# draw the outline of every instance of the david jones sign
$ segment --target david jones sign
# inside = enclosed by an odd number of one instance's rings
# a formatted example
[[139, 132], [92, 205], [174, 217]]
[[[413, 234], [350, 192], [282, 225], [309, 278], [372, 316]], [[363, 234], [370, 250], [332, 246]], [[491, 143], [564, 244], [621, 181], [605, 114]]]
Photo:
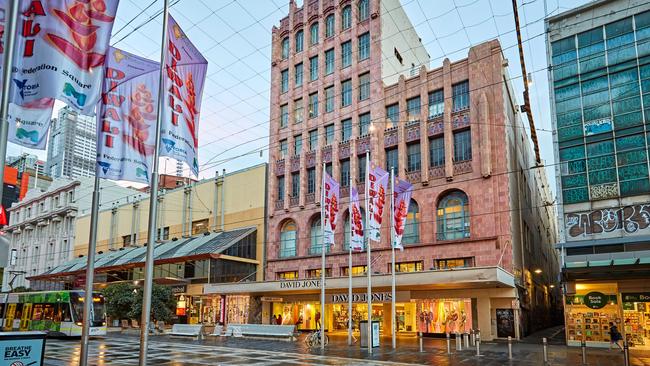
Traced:
[[[392, 301], [392, 294], [389, 292], [383, 292], [379, 293], [372, 293], [371, 296], [372, 302], [380, 303]], [[331, 297], [331, 303], [348, 303], [348, 294], [332, 294]], [[367, 293], [356, 293], [352, 295], [352, 302], [357, 303], [362, 303], [367, 302]]]
[[314, 288], [320, 288], [320, 281], [318, 280], [306, 280], [302, 281], [286, 281], [280, 282], [280, 288], [283, 289], [292, 289], [303, 288], [307, 289]]

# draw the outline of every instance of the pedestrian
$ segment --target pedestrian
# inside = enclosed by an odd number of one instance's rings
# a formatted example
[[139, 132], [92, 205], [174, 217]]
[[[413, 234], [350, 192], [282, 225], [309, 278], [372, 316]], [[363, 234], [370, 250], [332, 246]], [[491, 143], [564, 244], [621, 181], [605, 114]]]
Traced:
[[278, 314], [277, 321], [277, 325], [281, 325], [282, 323], [282, 315], [280, 314]]
[[274, 314], [273, 314], [271, 323], [273, 324], [277, 324], [277, 316]]
[[610, 340], [610, 345], [609, 349], [611, 350], [612, 346], [612, 344], [616, 344], [623, 352], [622, 340], [622, 336], [620, 332], [618, 330], [617, 326], [615, 325], [611, 322], [609, 322], [610, 330], [609, 328]]
[[321, 329], [321, 321], [320, 323], [321, 316], [320, 312], [317, 311], [315, 315], [316, 329]]

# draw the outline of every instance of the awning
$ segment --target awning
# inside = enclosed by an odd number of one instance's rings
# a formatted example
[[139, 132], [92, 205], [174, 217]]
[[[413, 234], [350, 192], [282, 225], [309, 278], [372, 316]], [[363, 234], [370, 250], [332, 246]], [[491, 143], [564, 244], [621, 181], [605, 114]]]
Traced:
[[[202, 235], [181, 240], [171, 241], [156, 245], [154, 249], [154, 264], [180, 262], [186, 260], [198, 260], [218, 257], [224, 251], [256, 231], [256, 227], [247, 227], [239, 229]], [[138, 267], [143, 267], [146, 255], [146, 247], [127, 247], [97, 255], [95, 261], [95, 272], [103, 272]], [[88, 257], [81, 257], [60, 265], [41, 274], [26, 278], [30, 280], [52, 280], [62, 277], [81, 274], [85, 272]]]

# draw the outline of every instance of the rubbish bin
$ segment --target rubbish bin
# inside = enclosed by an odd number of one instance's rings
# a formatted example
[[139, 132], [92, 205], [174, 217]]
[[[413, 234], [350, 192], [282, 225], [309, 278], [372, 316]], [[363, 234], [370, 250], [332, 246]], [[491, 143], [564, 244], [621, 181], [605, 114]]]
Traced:
[[0, 365], [19, 365], [42, 366], [44, 358], [46, 333], [34, 331], [35, 332], [0, 332]]
[[[368, 348], [368, 322], [363, 319], [360, 323], [360, 348]], [[372, 343], [372, 347], [375, 348], [380, 346], [379, 325], [379, 321], [371, 321], [372, 331], [372, 337], [371, 335]]]

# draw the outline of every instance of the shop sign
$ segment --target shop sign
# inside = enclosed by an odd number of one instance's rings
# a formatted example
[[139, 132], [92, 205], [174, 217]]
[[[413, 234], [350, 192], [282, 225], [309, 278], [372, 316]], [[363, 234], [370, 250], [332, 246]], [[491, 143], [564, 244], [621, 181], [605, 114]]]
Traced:
[[622, 306], [623, 310], [634, 310], [634, 303], [628, 302], [623, 302]]
[[[392, 301], [392, 292], [381, 292], [379, 293], [372, 293], [371, 298], [372, 302], [379, 303], [386, 303]], [[334, 303], [349, 303], [349, 298], [348, 294], [332, 294], [329, 302]], [[367, 293], [353, 293], [352, 296], [352, 303], [363, 303], [367, 302]]]
[[590, 292], [584, 296], [583, 301], [584, 301], [584, 305], [592, 309], [598, 309], [602, 308], [607, 304], [609, 300], [609, 296], [603, 294], [599, 292]]
[[497, 333], [497, 337], [501, 338], [505, 338], [509, 336], [515, 338], [515, 332], [514, 309], [496, 309]]
[[277, 297], [261, 297], [261, 301], [264, 302], [275, 302], [280, 303], [278, 302], [283, 302], [283, 298]]
[[298, 281], [284, 281], [280, 282], [280, 289], [305, 289], [320, 288], [320, 280], [300, 280]]
[[43, 360], [45, 347], [45, 339], [44, 334], [25, 333], [18, 336], [6, 336], [0, 337], [0, 364], [5, 365], [24, 365], [39, 366], [43, 364]]
[[178, 295], [183, 294], [187, 292], [187, 286], [185, 285], [174, 285], [176, 286], [171, 286], [170, 288], [173, 295]]
[[[617, 304], [617, 295], [605, 295], [601, 293], [597, 292], [591, 292], [586, 295], [578, 295], [566, 296], [565, 301], [567, 305], [584, 305], [590, 307], [594, 309], [598, 309], [603, 307], [608, 304]], [[587, 301], [587, 296], [597, 294], [602, 295], [603, 302], [602, 306], [594, 308], [587, 304], [588, 300]]]
[[622, 296], [622, 300], [625, 302], [650, 302], [650, 292], [643, 292], [641, 293], [623, 293]]

